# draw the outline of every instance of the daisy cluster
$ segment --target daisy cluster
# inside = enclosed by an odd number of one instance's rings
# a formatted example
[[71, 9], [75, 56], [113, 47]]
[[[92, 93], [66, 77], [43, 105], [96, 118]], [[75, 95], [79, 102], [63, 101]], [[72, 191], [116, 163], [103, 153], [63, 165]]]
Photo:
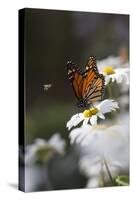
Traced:
[[[88, 179], [86, 187], [95, 187], [106, 186], [110, 181], [113, 186], [114, 184], [114, 180], [120, 175], [124, 175], [129, 173], [129, 123], [128, 112], [123, 114], [121, 113], [121, 109], [119, 103], [114, 99], [109, 97], [100, 102], [95, 104], [90, 108], [85, 110], [81, 113], [74, 114], [67, 123], [66, 126], [70, 133], [69, 135], [71, 144], [76, 144], [81, 152], [81, 156], [79, 162], [79, 169]], [[109, 86], [113, 82], [119, 85], [125, 84], [129, 89], [129, 65], [128, 61], [123, 63], [119, 57], [109, 57], [105, 59], [97, 62], [99, 72], [103, 74], [105, 78], [105, 85]], [[109, 112], [113, 117], [107, 115]]]
[[35, 143], [26, 146], [25, 155], [25, 163], [26, 165], [31, 164], [33, 164], [37, 162], [38, 160], [44, 163], [48, 162], [55, 153], [58, 154], [63, 155], [65, 152], [65, 148], [66, 144], [64, 139], [62, 139], [59, 133], [55, 133], [49, 140], [41, 139], [42, 138], [38, 138], [33, 142]]
[[49, 176], [49, 162], [58, 155], [59, 156], [61, 157], [64, 156], [65, 152], [66, 143], [64, 139], [61, 137], [59, 133], [55, 133], [47, 140], [40, 138], [35, 139], [34, 143], [27, 145], [25, 149], [25, 159], [24, 157], [25, 163], [24, 161], [25, 167], [25, 191], [27, 192], [36, 191], [38, 187], [38, 186], [43, 187], [46, 189], [52, 189], [52, 185], [51, 180]]
[[111, 56], [103, 60], [97, 62], [97, 65], [100, 73], [102, 73], [105, 77], [105, 84], [107, 85], [110, 81], [110, 79], [113, 83], [115, 80], [118, 84], [122, 83], [123, 80], [128, 86], [129, 82], [129, 65], [128, 61], [127, 61], [123, 63], [120, 57], [113, 57]]

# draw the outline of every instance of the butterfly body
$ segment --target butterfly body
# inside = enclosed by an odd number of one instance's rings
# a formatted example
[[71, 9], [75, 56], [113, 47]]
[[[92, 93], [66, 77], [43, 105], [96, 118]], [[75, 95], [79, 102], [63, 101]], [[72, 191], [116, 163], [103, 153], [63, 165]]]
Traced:
[[77, 107], [80, 107], [78, 108], [83, 107], [84, 108], [88, 106], [88, 103], [84, 100], [82, 99], [77, 102]]
[[89, 57], [86, 67], [84, 71], [81, 71], [72, 61], [68, 61], [67, 63], [67, 67], [68, 77], [71, 83], [74, 93], [78, 100], [78, 104], [77, 102], [78, 107], [86, 107], [91, 104], [95, 102], [95, 101], [102, 100], [104, 92], [104, 81], [105, 83], [104, 76], [101, 74], [99, 74], [94, 57]]

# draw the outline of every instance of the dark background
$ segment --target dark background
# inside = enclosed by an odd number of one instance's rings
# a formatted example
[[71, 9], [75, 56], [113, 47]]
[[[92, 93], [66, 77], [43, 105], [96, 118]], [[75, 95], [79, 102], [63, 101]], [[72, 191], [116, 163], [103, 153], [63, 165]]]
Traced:
[[[129, 15], [97, 13], [64, 11], [48, 10], [36, 9], [25, 9], [25, 33], [24, 37], [25, 51], [25, 58], [26, 102], [26, 108], [25, 131], [26, 144], [32, 143], [35, 138], [45, 138], [47, 139], [56, 132], [59, 132], [67, 141], [68, 137], [68, 132], [65, 126], [67, 122], [73, 114], [77, 113], [76, 102], [72, 89], [67, 79], [66, 66], [67, 59], [72, 59], [80, 68], [84, 68], [86, 62], [89, 56], [93, 55], [99, 60], [111, 55], [118, 56], [120, 47], [124, 47], [128, 49], [129, 37]], [[52, 87], [48, 91], [44, 91], [43, 86], [45, 84], [52, 84]]]

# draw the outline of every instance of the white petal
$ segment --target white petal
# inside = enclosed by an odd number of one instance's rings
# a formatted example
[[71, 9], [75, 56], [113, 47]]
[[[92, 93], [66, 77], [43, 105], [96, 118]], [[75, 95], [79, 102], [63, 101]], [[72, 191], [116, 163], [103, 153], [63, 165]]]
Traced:
[[125, 73], [118, 71], [116, 74], [115, 78], [117, 82], [117, 83], [121, 83], [123, 80], [126, 73]]
[[116, 78], [117, 83], [120, 83], [125, 80], [126, 84], [129, 84], [129, 68], [122, 69], [124, 68], [120, 68], [115, 70]]
[[125, 73], [123, 77], [123, 78], [125, 81], [128, 86], [129, 84], [129, 78], [128, 74]]
[[105, 116], [100, 112], [96, 114], [98, 115], [98, 117], [102, 119], [105, 119]]
[[99, 177], [92, 177], [94, 178], [90, 178], [86, 185], [86, 188], [95, 188], [99, 187]]
[[82, 143], [81, 142], [86, 136], [86, 130], [84, 133], [81, 128], [77, 128], [73, 130], [72, 130], [69, 136], [71, 140], [71, 144], [75, 143], [74, 142], [78, 143]]
[[52, 147], [57, 151], [62, 154], [64, 153], [65, 146], [66, 144], [64, 139], [62, 139], [59, 133], [56, 133], [49, 139], [48, 144]]
[[116, 76], [116, 79], [117, 83], [121, 83], [123, 79], [123, 75], [121, 74], [120, 74]]
[[84, 118], [82, 113], [78, 113], [80, 114], [77, 114], [71, 117], [72, 118], [68, 121], [66, 126], [68, 129], [69, 131], [73, 126], [77, 126]]
[[106, 86], [109, 82], [111, 77], [109, 75], [105, 75], [105, 84]]
[[98, 156], [90, 155], [91, 154], [87, 155], [84, 155], [84, 156], [80, 158], [79, 163], [80, 170], [82, 174], [86, 175], [88, 177], [98, 176], [101, 171], [101, 158]]
[[89, 118], [85, 118], [83, 122], [83, 125], [86, 126], [88, 124]]
[[90, 118], [90, 122], [92, 125], [96, 125], [97, 123], [97, 117], [98, 116], [94, 115]]
[[113, 109], [115, 111], [118, 107], [119, 109], [118, 103], [111, 99], [107, 99], [103, 100], [98, 106], [97, 104], [97, 108], [101, 111], [100, 112], [104, 114], [105, 113], [111, 112]]
[[39, 138], [38, 137], [35, 141], [35, 144], [34, 145], [38, 147], [39, 147], [43, 146], [47, 144], [47, 141], [43, 139]]
[[87, 140], [89, 133], [91, 132], [92, 128], [92, 126], [88, 125], [83, 125], [79, 128], [76, 128], [71, 131], [69, 136], [70, 138], [70, 140], [71, 144], [75, 142], [78, 143], [83, 146], [86, 140], [88, 141], [86, 142], [89, 143], [89, 140]]
[[112, 80], [113, 83], [116, 79], [116, 74], [114, 74], [110, 76]]
[[115, 73], [129, 73], [129, 68], [117, 68], [119, 69], [115, 69]]

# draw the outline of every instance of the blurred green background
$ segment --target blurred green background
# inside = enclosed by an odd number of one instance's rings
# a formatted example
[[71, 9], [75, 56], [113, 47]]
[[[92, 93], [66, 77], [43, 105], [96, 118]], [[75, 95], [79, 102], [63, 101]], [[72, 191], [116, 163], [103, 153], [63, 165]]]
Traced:
[[[25, 58], [26, 103], [25, 134], [25, 140], [26, 144], [32, 143], [35, 138], [43, 138], [47, 139], [56, 132], [58, 132], [68, 141], [68, 132], [65, 127], [67, 122], [73, 114], [77, 113], [76, 100], [69, 82], [67, 79], [66, 65], [67, 59], [71, 59], [83, 69], [89, 56], [93, 55], [99, 60], [111, 55], [117, 56], [119, 53], [119, 49], [124, 46], [128, 49], [129, 43], [129, 15], [97, 13], [64, 11], [48, 10], [36, 9], [25, 9]], [[43, 84], [52, 84], [52, 87], [48, 91], [44, 91]]]

